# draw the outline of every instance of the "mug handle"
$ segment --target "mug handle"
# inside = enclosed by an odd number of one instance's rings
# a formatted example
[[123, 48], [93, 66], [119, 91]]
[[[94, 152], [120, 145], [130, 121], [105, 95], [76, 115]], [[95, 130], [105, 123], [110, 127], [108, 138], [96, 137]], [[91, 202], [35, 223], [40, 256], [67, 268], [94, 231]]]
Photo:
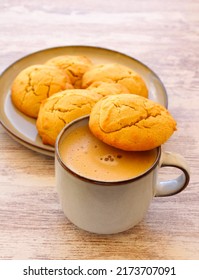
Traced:
[[184, 158], [180, 155], [175, 153], [167, 152], [162, 152], [160, 164], [160, 168], [165, 167], [174, 167], [181, 170], [182, 172], [183, 173], [176, 178], [171, 180], [163, 181], [158, 182], [156, 188], [155, 196], [157, 197], [161, 197], [174, 195], [180, 192], [186, 188], [189, 182], [190, 178], [190, 170], [188, 165]]

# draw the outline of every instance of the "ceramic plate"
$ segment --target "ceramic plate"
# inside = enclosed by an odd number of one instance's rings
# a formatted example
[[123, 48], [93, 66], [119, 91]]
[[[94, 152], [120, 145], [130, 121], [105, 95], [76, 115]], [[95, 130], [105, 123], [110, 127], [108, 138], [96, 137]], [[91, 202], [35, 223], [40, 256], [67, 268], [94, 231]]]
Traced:
[[148, 67], [139, 61], [129, 56], [116, 51], [98, 47], [84, 46], [65, 46], [63, 47], [59, 47], [42, 50], [28, 55], [17, 61], [7, 68], [2, 74], [0, 78], [0, 120], [3, 126], [14, 139], [29, 148], [36, 151], [50, 156], [54, 156], [54, 148], [43, 144], [37, 132], [35, 119], [30, 118], [19, 112], [12, 104], [10, 91], [11, 85], [14, 79], [20, 71], [29, 66], [35, 64], [41, 64], [53, 57], [66, 54], [73, 55], [84, 55], [89, 57], [95, 64], [100, 63], [109, 63], [116, 62], [127, 66], [133, 69], [142, 76], [146, 83], [149, 91], [149, 98], [161, 104], [166, 107], [168, 102], [165, 87], [157, 75]]

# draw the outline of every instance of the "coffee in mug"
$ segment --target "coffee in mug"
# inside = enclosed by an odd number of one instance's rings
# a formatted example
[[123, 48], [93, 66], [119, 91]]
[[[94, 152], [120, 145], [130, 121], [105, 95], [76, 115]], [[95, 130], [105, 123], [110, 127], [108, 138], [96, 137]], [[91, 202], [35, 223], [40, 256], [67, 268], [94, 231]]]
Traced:
[[[184, 190], [188, 184], [190, 178], [188, 165], [184, 158], [179, 154], [168, 152], [163, 152], [160, 147], [148, 152], [139, 153], [124, 152], [106, 145], [100, 142], [92, 136], [88, 128], [89, 116], [85, 116], [72, 122], [63, 128], [57, 139], [55, 149], [55, 168], [56, 186], [63, 211], [68, 219], [78, 227], [87, 231], [100, 234], [110, 234], [122, 232], [131, 228], [136, 225], [144, 218], [147, 211], [153, 198], [158, 197], [174, 195]], [[172, 180], [159, 181], [158, 176], [159, 169], [166, 166], [171, 166], [181, 170], [181, 174]]]
[[93, 180], [111, 182], [125, 180], [139, 176], [148, 170], [155, 162], [157, 155], [157, 149], [141, 152], [131, 152], [120, 150], [104, 143], [95, 137], [90, 131], [88, 124], [86, 124], [70, 130], [70, 132], [61, 139], [59, 146], [60, 155], [65, 165], [79, 175]]

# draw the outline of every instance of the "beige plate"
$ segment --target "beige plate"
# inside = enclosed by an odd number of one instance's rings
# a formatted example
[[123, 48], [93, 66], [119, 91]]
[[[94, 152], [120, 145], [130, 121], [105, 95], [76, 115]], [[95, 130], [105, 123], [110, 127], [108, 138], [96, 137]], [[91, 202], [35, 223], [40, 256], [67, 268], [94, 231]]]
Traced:
[[161, 104], [166, 107], [168, 102], [165, 88], [158, 76], [144, 64], [133, 58], [124, 54], [111, 50], [98, 47], [84, 46], [66, 46], [62, 47], [59, 47], [42, 50], [24, 57], [14, 63], [3, 72], [0, 78], [0, 121], [3, 126], [14, 139], [29, 148], [40, 153], [45, 154], [50, 156], [54, 156], [54, 148], [43, 144], [37, 132], [34, 119], [28, 117], [18, 111], [13, 105], [11, 101], [10, 90], [13, 80], [20, 71], [29, 66], [35, 64], [41, 64], [53, 57], [66, 54], [73, 55], [83, 55], [87, 56], [95, 63], [107, 63], [116, 62], [127, 66], [133, 69], [142, 76], [146, 83], [149, 90], [149, 98]]

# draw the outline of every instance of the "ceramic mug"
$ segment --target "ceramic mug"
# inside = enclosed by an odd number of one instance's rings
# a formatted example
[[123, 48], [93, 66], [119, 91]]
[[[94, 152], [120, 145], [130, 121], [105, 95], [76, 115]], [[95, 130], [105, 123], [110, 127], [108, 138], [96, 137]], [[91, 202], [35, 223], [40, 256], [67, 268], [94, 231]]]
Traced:
[[[110, 234], [122, 232], [131, 228], [140, 222], [144, 217], [148, 209], [153, 197], [161, 197], [174, 195], [182, 191], [188, 184], [190, 178], [188, 165], [183, 157], [178, 154], [167, 152], [163, 152], [159, 146], [157, 149], [157, 155], [154, 164], [143, 174], [137, 177], [123, 181], [111, 182], [98, 181], [83, 177], [74, 172], [63, 162], [60, 152], [60, 144], [62, 137], [66, 137], [69, 132], [76, 127], [83, 125], [88, 124], [88, 115], [74, 121], [67, 125], [60, 133], [56, 141], [55, 154], [55, 164], [56, 186], [60, 201], [66, 217], [74, 224], [80, 228], [87, 231], [100, 234]], [[158, 170], [165, 166], [174, 167], [181, 170], [181, 175], [172, 180], [158, 182]]]

